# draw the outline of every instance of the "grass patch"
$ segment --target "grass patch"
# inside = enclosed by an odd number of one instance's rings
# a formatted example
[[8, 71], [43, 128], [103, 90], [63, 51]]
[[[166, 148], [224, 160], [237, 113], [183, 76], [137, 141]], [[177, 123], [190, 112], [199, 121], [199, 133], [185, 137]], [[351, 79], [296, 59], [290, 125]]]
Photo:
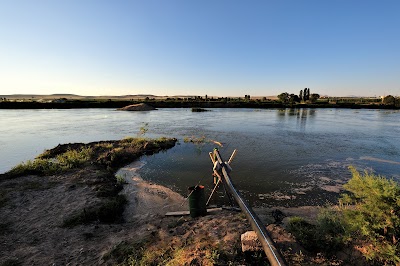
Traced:
[[160, 228], [159, 234], [155, 231], [149, 233], [146, 238], [140, 241], [124, 241], [115, 246], [111, 251], [106, 254], [103, 258], [108, 265], [128, 265], [132, 266], [151, 265], [228, 265], [267, 265], [267, 258], [261, 253], [255, 256], [250, 253], [247, 260], [240, 247], [240, 237], [238, 237], [236, 242], [232, 244], [231, 240], [219, 239], [210, 238], [205, 231], [193, 229], [192, 221], [185, 224], [178, 225], [182, 231], [178, 234], [168, 226], [169, 233]]
[[100, 206], [93, 207], [85, 209], [78, 213], [64, 220], [62, 227], [69, 228], [74, 227], [78, 225], [86, 224], [96, 221], [103, 223], [122, 222], [122, 216], [127, 200], [124, 195], [118, 195], [115, 197], [109, 198], [103, 201]]
[[341, 250], [345, 244], [344, 229], [338, 215], [335, 211], [326, 209], [320, 213], [316, 221], [316, 224], [312, 224], [300, 217], [294, 217], [290, 218], [288, 226], [289, 231], [293, 234], [303, 247], [311, 251], [331, 253]]
[[294, 216], [289, 219], [288, 228], [291, 233], [295, 236], [297, 240], [302, 246], [308, 250], [315, 250], [318, 246], [316, 242], [315, 243], [316, 237], [316, 226], [312, 224], [311, 224], [302, 218], [300, 217]]
[[141, 137], [126, 137], [120, 141], [123, 146], [139, 146], [144, 144], [149, 141], [145, 138]]
[[61, 173], [71, 169], [77, 169], [88, 163], [96, 164], [109, 170], [114, 171], [118, 167], [129, 163], [135, 160], [140, 156], [144, 154], [151, 154], [160, 150], [170, 148], [174, 146], [177, 140], [176, 139], [162, 138], [152, 140], [144, 138], [138, 138], [128, 137], [118, 141], [95, 142], [87, 144], [80, 143], [59, 145], [53, 149], [45, 151], [34, 160], [29, 160], [18, 165], [13, 168], [5, 174], [0, 174], [0, 180], [10, 179], [25, 175], [52, 175], [56, 173]]
[[147, 244], [148, 240], [143, 240], [139, 242], [133, 242], [123, 241], [118, 244], [109, 252], [104, 255], [102, 259], [105, 261], [113, 260], [117, 262], [118, 264], [127, 265], [141, 265], [139, 264], [133, 264], [136, 262], [140, 262], [140, 259], [143, 255], [144, 248]]
[[114, 144], [113, 146], [113, 143], [107, 142], [100, 142], [102, 143], [98, 143], [94, 146], [97, 148], [100, 148], [109, 150], [113, 148]]
[[116, 175], [115, 178], [116, 176], [117, 184], [121, 184], [122, 185], [127, 184], [127, 182], [124, 178], [124, 177], [120, 175]]
[[83, 147], [79, 150], [68, 150], [62, 154], [58, 155], [54, 158], [38, 158], [34, 160], [29, 160], [16, 166], [5, 174], [10, 178], [26, 175], [34, 174], [35, 175], [50, 175], [68, 170], [73, 168], [77, 168], [90, 160], [92, 154], [92, 150], [90, 147], [88, 148]]
[[10, 178], [26, 175], [37, 175], [52, 174], [60, 170], [58, 166], [52, 161], [48, 159], [36, 159], [34, 160], [29, 160], [18, 165], [13, 168], [8, 172], [5, 174], [8, 174]]
[[185, 143], [189, 143], [189, 142], [197, 144], [202, 144], [206, 142], [207, 140], [205, 136], [200, 137], [196, 137], [192, 136], [193, 137], [185, 137], [184, 140]]
[[57, 156], [56, 157], [57, 163], [64, 169], [68, 169], [75, 168], [82, 165], [90, 160], [93, 153], [93, 151], [91, 147], [83, 147], [79, 150], [68, 150], [64, 153]]
[[181, 247], [171, 247], [169, 243], [161, 243], [157, 242], [155, 246], [153, 237], [149, 237], [138, 242], [130, 242], [124, 241], [115, 246], [110, 252], [103, 256], [103, 260], [107, 261], [111, 260], [115, 261], [120, 265], [138, 266], [153, 265], [189, 265], [185, 263], [186, 251]]

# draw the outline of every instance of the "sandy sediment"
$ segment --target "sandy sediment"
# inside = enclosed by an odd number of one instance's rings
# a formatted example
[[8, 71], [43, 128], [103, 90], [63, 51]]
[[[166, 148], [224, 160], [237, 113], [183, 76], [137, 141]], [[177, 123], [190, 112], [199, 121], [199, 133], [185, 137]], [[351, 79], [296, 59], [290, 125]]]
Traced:
[[7, 228], [0, 236], [0, 262], [11, 261], [11, 260], [19, 262], [23, 265], [64, 265], [69, 264], [92, 265], [103, 264], [102, 256], [109, 251], [115, 245], [124, 240], [138, 237], [154, 226], [153, 221], [157, 224], [166, 212], [177, 210], [182, 202], [183, 197], [167, 188], [157, 185], [148, 183], [136, 177], [124, 186], [122, 193], [127, 195], [129, 203], [124, 213], [125, 223], [105, 224], [97, 222], [85, 225], [79, 225], [72, 228], [65, 228], [61, 226], [64, 220], [75, 212], [81, 210], [87, 206], [92, 206], [100, 200], [89, 186], [81, 185], [54, 177], [25, 176], [20, 178], [6, 181], [1, 184], [2, 188], [8, 190], [7, 197], [7, 204], [0, 209], [2, 226]]

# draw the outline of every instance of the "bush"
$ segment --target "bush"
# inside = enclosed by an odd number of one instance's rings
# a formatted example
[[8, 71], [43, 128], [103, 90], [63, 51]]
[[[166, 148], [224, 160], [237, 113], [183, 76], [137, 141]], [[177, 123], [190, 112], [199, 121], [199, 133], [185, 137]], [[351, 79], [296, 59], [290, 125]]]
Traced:
[[343, 187], [350, 192], [342, 196], [340, 200], [341, 208], [343, 215], [343, 222], [348, 232], [353, 235], [353, 239], [366, 241], [368, 243], [365, 247], [364, 256], [368, 259], [373, 260], [377, 260], [384, 263], [392, 263], [398, 265], [400, 262], [400, 245], [399, 241], [400, 231], [400, 187], [398, 183], [393, 180], [389, 180], [383, 177], [374, 175], [365, 171], [364, 174], [359, 173], [354, 167], [349, 167], [352, 173], [352, 177], [348, 183]]
[[341, 250], [346, 242], [347, 236], [346, 238], [344, 227], [341, 220], [341, 215], [339, 212], [332, 209], [324, 208], [319, 214], [317, 219], [316, 232], [316, 244], [320, 250], [322, 250], [328, 253], [334, 251]]
[[305, 248], [310, 251], [318, 252], [322, 251], [327, 253], [331, 253], [342, 249], [344, 245], [344, 229], [341, 223], [340, 217], [334, 210], [324, 209], [319, 215], [315, 225], [308, 222], [302, 218], [297, 216], [290, 218], [288, 228], [290, 232], [294, 235], [299, 243]]
[[393, 180], [389, 180], [383, 177], [374, 175], [365, 171], [364, 174], [358, 172], [354, 167], [349, 167], [353, 177], [343, 187], [349, 192], [341, 196], [338, 209], [323, 209], [319, 215], [315, 225], [311, 224], [299, 217], [292, 217], [289, 221], [289, 225], [288, 229], [292, 232], [300, 243], [308, 250], [329, 252], [330, 251], [340, 250], [345, 244], [351, 241], [361, 247], [360, 250], [367, 259], [387, 265], [400, 265], [400, 188], [399, 184]]
[[317, 251], [318, 247], [317, 243], [316, 242], [316, 234], [317, 236], [316, 226], [308, 222], [302, 218], [300, 217], [294, 216], [289, 219], [288, 230], [295, 236], [297, 240], [302, 246], [308, 250], [313, 251]]

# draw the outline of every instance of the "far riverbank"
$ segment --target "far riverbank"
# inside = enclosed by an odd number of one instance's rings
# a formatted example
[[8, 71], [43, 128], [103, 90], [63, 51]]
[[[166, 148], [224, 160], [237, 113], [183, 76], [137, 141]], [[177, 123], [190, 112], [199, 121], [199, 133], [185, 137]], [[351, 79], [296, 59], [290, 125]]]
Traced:
[[391, 105], [387, 105], [379, 103], [362, 103], [347, 101], [338, 102], [320, 101], [313, 103], [284, 103], [273, 100], [249, 100], [245, 101], [238, 99], [229, 100], [227, 99], [204, 101], [206, 100], [185, 100], [172, 98], [174, 99], [156, 100], [72, 100], [55, 100], [42, 102], [38, 101], [4, 101], [0, 102], [0, 109], [64, 109], [87, 108], [121, 108], [132, 104], [145, 103], [156, 108], [191, 108], [195, 107], [206, 108], [258, 108], [262, 109], [285, 108], [334, 108], [357, 109], [391, 109], [396, 110], [400, 109], [400, 106]]

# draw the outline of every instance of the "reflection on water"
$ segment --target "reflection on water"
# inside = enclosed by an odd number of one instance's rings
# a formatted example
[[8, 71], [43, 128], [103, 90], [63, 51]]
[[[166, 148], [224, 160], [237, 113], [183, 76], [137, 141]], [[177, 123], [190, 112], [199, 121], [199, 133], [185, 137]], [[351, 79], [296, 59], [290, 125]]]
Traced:
[[[236, 186], [249, 200], [258, 205], [269, 205], [273, 200], [283, 205], [307, 203], [316, 204], [334, 199], [342, 183], [347, 181], [350, 175], [347, 169], [348, 165], [354, 165], [360, 169], [369, 169], [375, 173], [399, 179], [400, 165], [392, 162], [400, 162], [400, 112], [380, 110], [322, 109], [214, 109], [210, 112], [193, 113], [190, 109], [164, 109], [148, 112], [119, 112], [109, 109], [39, 110], [0, 110], [0, 139], [1, 173], [20, 162], [32, 158], [47, 148], [51, 148], [61, 143], [98, 141], [139, 135], [141, 127], [147, 123], [147, 137], [171, 136], [179, 139], [179, 144], [171, 150], [142, 159], [145, 164], [139, 171], [143, 178], [155, 181], [173, 188], [186, 195], [187, 186], [192, 186], [201, 181], [208, 189], [212, 188], [212, 167], [208, 154], [216, 145], [209, 140], [214, 140], [222, 143], [224, 147], [219, 147], [221, 153], [226, 160], [234, 149], [238, 149], [231, 174]], [[197, 144], [183, 142], [184, 138], [200, 138], [204, 136], [205, 141]]]

